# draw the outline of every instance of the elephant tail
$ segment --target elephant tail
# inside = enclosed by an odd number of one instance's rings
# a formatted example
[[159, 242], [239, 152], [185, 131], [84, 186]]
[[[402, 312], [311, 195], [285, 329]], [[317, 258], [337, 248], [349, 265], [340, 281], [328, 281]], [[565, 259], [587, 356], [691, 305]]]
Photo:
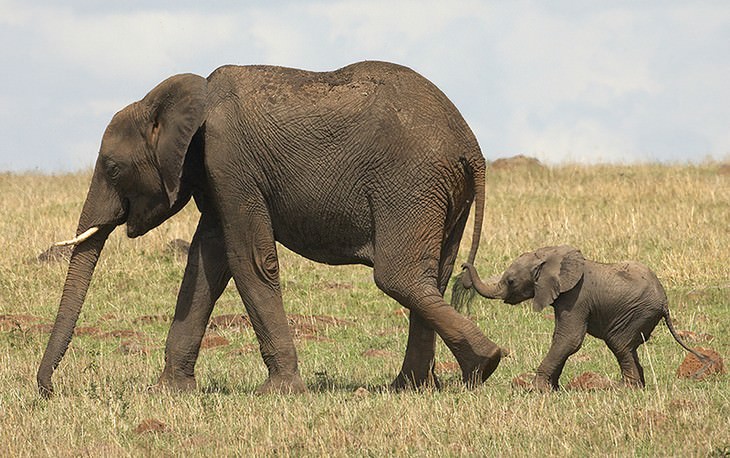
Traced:
[[664, 320], [672, 336], [683, 348], [694, 355], [700, 361], [705, 364], [693, 376], [693, 378], [697, 379], [715, 363], [712, 358], [702, 354], [690, 347], [683, 341], [674, 327], [670, 316], [668, 307], [665, 304], [664, 311]]
[[[474, 197], [474, 224], [471, 247], [468, 255], [466, 264], [473, 265], [475, 260], [481, 238], [482, 226], [484, 217], [485, 195], [486, 165], [480, 152], [478, 160], [474, 160], [464, 159], [464, 164], [467, 176], [471, 177], [473, 183]], [[456, 276], [452, 289], [451, 303], [456, 310], [460, 311], [466, 308], [468, 313], [470, 310], [470, 303], [476, 293], [470, 273], [465, 269]]]

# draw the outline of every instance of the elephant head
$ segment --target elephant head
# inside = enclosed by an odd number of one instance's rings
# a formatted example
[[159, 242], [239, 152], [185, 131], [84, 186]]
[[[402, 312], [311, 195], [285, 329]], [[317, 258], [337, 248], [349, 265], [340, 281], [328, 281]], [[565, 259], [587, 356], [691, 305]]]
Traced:
[[174, 76], [162, 82], [141, 100], [126, 107], [115, 115], [104, 133], [88, 193], [80, 216], [75, 238], [58, 244], [74, 246], [56, 319], [36, 377], [41, 394], [48, 395], [52, 392], [51, 376], [68, 347], [97, 261], [107, 238], [116, 226], [126, 223], [128, 237], [137, 237], [156, 227], [183, 207], [190, 200], [191, 190], [185, 177], [186, 161], [193, 137], [203, 124], [206, 110], [207, 81], [198, 75], [185, 74]]
[[[484, 297], [494, 299], [500, 299], [509, 304], [516, 304], [526, 300], [532, 298], [534, 310], [539, 311], [545, 307], [552, 304], [558, 295], [574, 288], [583, 275], [584, 258], [580, 251], [567, 245], [553, 247], [545, 247], [522, 255], [515, 260], [501, 276], [493, 277], [485, 282], [481, 281], [475, 271], [470, 272], [474, 287]], [[473, 266], [465, 265], [467, 269], [473, 270]]]

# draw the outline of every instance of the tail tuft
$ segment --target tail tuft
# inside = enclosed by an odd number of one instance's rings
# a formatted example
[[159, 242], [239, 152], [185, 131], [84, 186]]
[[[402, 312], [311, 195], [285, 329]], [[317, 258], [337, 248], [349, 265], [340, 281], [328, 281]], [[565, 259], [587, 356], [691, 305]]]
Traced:
[[451, 304], [457, 311], [462, 312], [465, 308], [468, 315], [471, 313], [471, 302], [476, 294], [474, 287], [467, 287], [466, 284], [469, 284], [469, 272], [465, 270], [456, 276], [452, 287]]

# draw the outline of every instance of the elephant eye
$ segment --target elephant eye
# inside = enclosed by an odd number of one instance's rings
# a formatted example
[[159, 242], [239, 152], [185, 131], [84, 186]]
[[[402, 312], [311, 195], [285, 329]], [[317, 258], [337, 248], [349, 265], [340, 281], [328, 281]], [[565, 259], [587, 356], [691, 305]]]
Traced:
[[105, 160], [105, 166], [106, 172], [110, 179], [114, 182], [119, 178], [120, 173], [120, 168], [118, 164], [110, 159]]

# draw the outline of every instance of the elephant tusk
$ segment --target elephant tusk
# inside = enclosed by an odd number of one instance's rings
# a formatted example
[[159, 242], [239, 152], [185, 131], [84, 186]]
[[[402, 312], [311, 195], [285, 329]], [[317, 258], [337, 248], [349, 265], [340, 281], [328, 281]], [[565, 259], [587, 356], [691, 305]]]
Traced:
[[94, 226], [72, 239], [64, 241], [56, 242], [53, 246], [63, 246], [76, 245], [86, 240], [96, 233], [100, 227]]

